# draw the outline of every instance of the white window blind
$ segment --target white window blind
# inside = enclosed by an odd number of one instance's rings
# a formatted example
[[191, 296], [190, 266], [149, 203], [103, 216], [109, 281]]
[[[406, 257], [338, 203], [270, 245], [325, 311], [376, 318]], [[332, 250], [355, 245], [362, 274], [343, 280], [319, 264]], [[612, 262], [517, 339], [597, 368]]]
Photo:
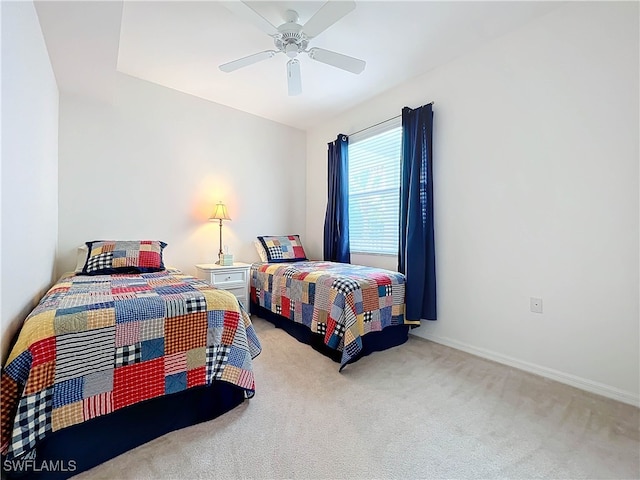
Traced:
[[397, 255], [398, 249], [400, 170], [401, 164], [401, 142], [402, 138], [401, 119], [397, 118], [350, 137], [348, 149], [349, 157], [349, 225], [350, 249], [352, 253], [360, 253]]

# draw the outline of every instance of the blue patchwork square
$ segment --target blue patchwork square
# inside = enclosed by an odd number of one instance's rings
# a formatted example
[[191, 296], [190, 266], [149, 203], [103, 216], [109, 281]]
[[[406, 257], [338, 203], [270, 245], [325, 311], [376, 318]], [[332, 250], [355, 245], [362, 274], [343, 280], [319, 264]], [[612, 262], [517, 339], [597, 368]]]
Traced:
[[[345, 295], [341, 293], [338, 293], [333, 301], [333, 308], [337, 307], [338, 309], [339, 307], [340, 311], [344, 310], [345, 304]], [[334, 318], [339, 318], [339, 315], [338, 317], [334, 316]]]
[[228, 363], [239, 368], [244, 368], [244, 364], [246, 360], [247, 352], [234, 346], [231, 346], [228, 356]]
[[78, 377], [55, 384], [53, 388], [53, 408], [58, 408], [65, 405], [79, 401], [83, 399], [83, 377]]
[[83, 305], [79, 306], [75, 306], [67, 308], [60, 308], [56, 310], [55, 315], [57, 317], [72, 315], [85, 312], [87, 309], [87, 307]]
[[264, 308], [271, 310], [272, 300], [272, 295], [270, 292], [264, 291]]
[[344, 350], [343, 350], [346, 354], [348, 358], [352, 358], [362, 350], [362, 341], [361, 337], [357, 337], [354, 341], [344, 346]]
[[308, 299], [310, 304], [314, 304], [315, 302], [315, 283], [309, 283], [308, 286]]
[[141, 321], [151, 319], [164, 318], [166, 311], [165, 302], [163, 298], [159, 296], [153, 296], [151, 297], [137, 298], [133, 300], [125, 299], [115, 302], [116, 323], [123, 323], [133, 321]]
[[358, 315], [359, 315], [365, 312], [364, 311], [363, 303], [361, 300], [360, 302], [356, 302], [354, 306], [355, 308], [355, 314]]
[[102, 310], [110, 308], [114, 308], [115, 302], [111, 301], [109, 302], [103, 302], [86, 305], [85, 309], [90, 310]]
[[302, 323], [310, 328], [311, 328], [311, 326], [313, 315], [313, 305], [303, 303], [302, 306]]
[[354, 303], [355, 311], [356, 315], [363, 313], [364, 309], [363, 308], [363, 292], [360, 288], [352, 292], [352, 298]]
[[391, 324], [394, 325], [399, 325], [404, 324], [404, 315], [402, 314], [398, 315], [396, 315], [392, 316]]
[[224, 312], [220, 310], [207, 311], [208, 328], [219, 328], [223, 327], [224, 319]]
[[382, 328], [384, 328], [390, 325], [391, 325], [392, 319], [392, 307], [388, 306], [381, 309], [380, 310], [380, 319]]
[[175, 374], [166, 376], [165, 379], [165, 394], [169, 394], [174, 393], [181, 391], [186, 390], [187, 386], [187, 372], [180, 372]]
[[32, 354], [28, 351], [24, 351], [9, 364], [5, 368], [5, 373], [6, 373], [17, 382], [20, 383], [25, 384], [28, 378], [31, 364], [32, 362]]
[[378, 286], [378, 296], [380, 297], [391, 296], [392, 294], [392, 287], [393, 286], [389, 285]]
[[141, 342], [141, 361], [146, 361], [150, 360], [164, 356], [164, 338], [158, 338], [154, 339], [146, 340]]

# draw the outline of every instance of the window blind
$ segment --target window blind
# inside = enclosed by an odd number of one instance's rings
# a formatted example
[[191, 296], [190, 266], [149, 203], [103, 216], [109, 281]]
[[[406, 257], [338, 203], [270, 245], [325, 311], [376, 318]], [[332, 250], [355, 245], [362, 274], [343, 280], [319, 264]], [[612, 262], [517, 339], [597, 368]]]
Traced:
[[401, 127], [401, 119], [397, 118], [376, 127], [370, 132], [366, 131], [349, 138], [349, 230], [351, 252], [360, 253], [398, 255], [399, 201], [402, 132]]

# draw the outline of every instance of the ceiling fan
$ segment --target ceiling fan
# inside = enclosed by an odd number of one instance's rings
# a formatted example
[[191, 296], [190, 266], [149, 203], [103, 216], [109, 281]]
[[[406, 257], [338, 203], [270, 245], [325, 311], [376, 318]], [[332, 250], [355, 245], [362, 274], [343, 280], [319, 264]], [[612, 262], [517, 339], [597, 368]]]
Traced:
[[298, 24], [299, 16], [294, 10], [286, 10], [284, 17], [285, 22], [277, 27], [245, 3], [241, 1], [223, 2], [224, 6], [237, 15], [249, 21], [273, 38], [276, 50], [268, 50], [257, 53], [220, 65], [220, 70], [227, 73], [272, 57], [279, 53], [283, 53], [290, 58], [287, 64], [288, 94], [291, 96], [300, 94], [302, 90], [300, 68], [300, 62], [296, 57], [302, 53], [306, 53], [311, 59], [357, 74], [361, 73], [365, 69], [366, 62], [362, 60], [325, 49], [315, 47], [308, 49], [309, 41], [320, 34], [354, 9], [356, 5], [354, 1], [328, 1], [303, 25]]

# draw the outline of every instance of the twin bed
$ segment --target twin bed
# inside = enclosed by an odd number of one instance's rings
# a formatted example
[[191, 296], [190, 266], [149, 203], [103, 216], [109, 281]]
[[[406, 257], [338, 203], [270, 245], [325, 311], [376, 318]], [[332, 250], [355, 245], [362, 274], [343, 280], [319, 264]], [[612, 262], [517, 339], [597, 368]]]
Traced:
[[[87, 242], [88, 252], [81, 272], [64, 275], [48, 292], [26, 319], [1, 373], [1, 416], [3, 474], [8, 478], [68, 478], [173, 430], [215, 418], [252, 397], [255, 391], [252, 361], [262, 350], [247, 312], [231, 293], [217, 289], [200, 280], [163, 266], [163, 242], [100, 242]], [[418, 322], [407, 322], [404, 316], [404, 277], [399, 273], [359, 266], [307, 261], [297, 236], [259, 237], [265, 261], [251, 265], [251, 312], [266, 319], [340, 363], [340, 369], [372, 352], [396, 346], [407, 340], [409, 328]]]
[[262, 262], [253, 264], [251, 269], [250, 312], [270, 321], [287, 332], [340, 364], [340, 369], [366, 355], [402, 344], [408, 339], [409, 329], [419, 325], [419, 321], [408, 321], [405, 317], [405, 276], [397, 272], [357, 265], [320, 261], [308, 261], [302, 244], [298, 235], [257, 237], [256, 247]]
[[89, 253], [82, 273], [65, 275], [49, 290], [25, 321], [2, 371], [1, 385], [2, 472], [9, 478], [66, 478], [103, 462], [139, 445], [173, 430], [214, 418], [234, 408], [255, 394], [252, 360], [261, 349], [248, 314], [231, 293], [216, 289], [201, 280], [163, 267], [161, 242], [90, 242]]

